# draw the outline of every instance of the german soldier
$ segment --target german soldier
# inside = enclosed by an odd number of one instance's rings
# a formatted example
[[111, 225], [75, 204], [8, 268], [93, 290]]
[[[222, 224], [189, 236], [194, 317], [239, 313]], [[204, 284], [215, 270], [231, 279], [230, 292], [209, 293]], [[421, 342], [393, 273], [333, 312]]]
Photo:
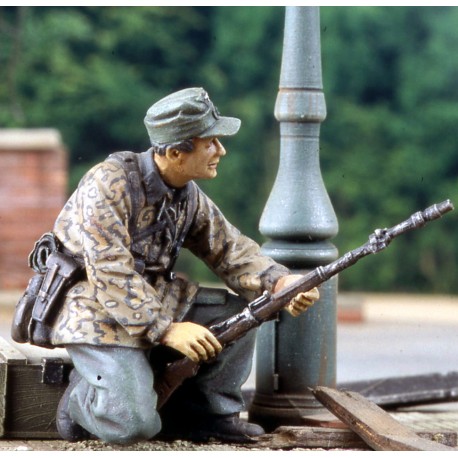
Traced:
[[[236, 134], [240, 126], [240, 119], [222, 116], [202, 88], [190, 88], [173, 93], [154, 104], [146, 113], [145, 124], [152, 146], [147, 152], [114, 154], [90, 170], [83, 178], [58, 217], [53, 230], [61, 252], [78, 261], [83, 267], [84, 276], [69, 288], [53, 320], [50, 336], [51, 346], [66, 347], [74, 365], [69, 385], [59, 404], [57, 415], [57, 428], [64, 439], [73, 441], [95, 436], [106, 442], [125, 443], [153, 438], [162, 430], [165, 435], [200, 441], [213, 437], [225, 441], [243, 442], [264, 432], [260, 426], [242, 421], [238, 415], [244, 408], [241, 389], [250, 372], [255, 334], [251, 332], [219, 354], [222, 346], [206, 326], [235, 314], [241, 307], [241, 300], [252, 300], [265, 290], [276, 292], [298, 278], [287, 269], [260, 253], [259, 246], [230, 224], [212, 201], [199, 189], [193, 180], [215, 178], [220, 160], [227, 153], [219, 139]], [[181, 247], [185, 247], [202, 260], [237, 296], [229, 294], [222, 305], [200, 305], [197, 299], [202, 292], [197, 284], [173, 275], [173, 265]], [[177, 352], [197, 361], [208, 361], [196, 375], [175, 392], [159, 415], [156, 408], [157, 395], [154, 390], [154, 371], [167, 351]], [[287, 308], [295, 316], [309, 307], [318, 297], [316, 289], [297, 297]]]

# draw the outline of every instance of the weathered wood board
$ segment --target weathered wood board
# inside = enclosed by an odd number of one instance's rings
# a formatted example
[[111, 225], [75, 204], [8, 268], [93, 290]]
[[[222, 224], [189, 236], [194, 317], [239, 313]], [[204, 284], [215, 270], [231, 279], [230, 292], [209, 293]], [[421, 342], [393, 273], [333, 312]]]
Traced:
[[0, 336], [0, 438], [14, 438], [43, 439], [59, 437], [55, 425], [55, 416], [58, 403], [68, 383], [68, 374], [71, 369], [70, 359], [64, 350], [49, 350], [38, 348], [28, 345], [20, 345], [14, 346]]
[[271, 433], [261, 436], [256, 440], [255, 447], [266, 447], [270, 449], [311, 448], [340, 449], [361, 449], [365, 450], [369, 449], [366, 443], [355, 433], [349, 429], [306, 426], [280, 426]]
[[380, 406], [390, 406], [390, 407], [455, 401], [458, 400], [458, 372], [450, 372], [445, 374], [435, 373], [410, 376], [382, 378], [360, 381], [343, 383], [338, 385], [338, 389], [344, 391], [350, 391], [359, 393], [369, 400]]
[[[326, 449], [361, 450], [371, 450], [368, 444], [360, 437], [355, 432], [348, 428], [338, 428], [307, 426], [281, 426], [271, 433], [258, 437], [253, 447], [262, 447], [275, 450], [280, 449], [285, 450], [297, 448], [322, 448]], [[450, 431], [438, 433], [422, 431], [417, 433], [419, 436], [429, 440], [433, 439], [437, 442], [455, 448], [458, 444], [458, 433]]]
[[325, 387], [317, 387], [312, 391], [316, 398], [329, 410], [346, 424], [353, 431], [357, 434], [374, 450], [387, 451], [456, 451], [458, 450], [421, 437], [411, 429], [397, 421], [381, 408], [358, 393], [346, 391], [340, 391], [336, 389]]

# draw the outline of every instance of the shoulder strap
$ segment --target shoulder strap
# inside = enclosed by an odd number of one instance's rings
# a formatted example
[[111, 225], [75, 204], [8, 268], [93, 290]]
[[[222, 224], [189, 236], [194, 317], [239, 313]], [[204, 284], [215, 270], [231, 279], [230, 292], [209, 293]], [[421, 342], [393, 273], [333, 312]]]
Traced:
[[173, 270], [181, 249], [192, 224], [197, 208], [198, 199], [197, 194], [197, 186], [194, 182], [190, 182], [189, 195], [187, 200], [186, 217], [185, 223], [181, 233], [172, 251], [171, 256], [171, 260], [167, 272], [168, 278], [173, 280], [175, 276]]
[[187, 201], [186, 218], [184, 226], [181, 234], [179, 238], [176, 246], [176, 250], [179, 251], [183, 244], [191, 226], [197, 209], [198, 199], [198, 195], [197, 186], [194, 182], [190, 182], [189, 191], [189, 195]]
[[127, 175], [132, 207], [131, 215], [129, 221], [129, 233], [134, 235], [137, 225], [137, 220], [141, 209], [144, 203], [146, 198], [144, 189], [142, 185], [142, 180], [141, 173], [138, 162], [138, 154], [130, 151], [122, 151], [113, 153], [106, 159], [114, 161], [121, 165], [125, 171]]

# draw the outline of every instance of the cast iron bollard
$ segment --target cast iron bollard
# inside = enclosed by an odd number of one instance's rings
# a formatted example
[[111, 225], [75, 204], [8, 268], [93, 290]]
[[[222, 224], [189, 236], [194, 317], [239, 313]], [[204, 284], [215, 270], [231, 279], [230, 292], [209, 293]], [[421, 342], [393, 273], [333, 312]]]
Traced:
[[[286, 7], [285, 28], [280, 84], [275, 110], [275, 115], [280, 124], [281, 141], [279, 170], [260, 222], [260, 232], [271, 240], [263, 245], [263, 252], [296, 272], [304, 272], [321, 265], [329, 263], [337, 258], [337, 249], [328, 241], [338, 233], [338, 222], [322, 179], [319, 163], [319, 141], [320, 123], [326, 118], [326, 108], [322, 85], [319, 7]], [[320, 413], [322, 408], [309, 389], [317, 385], [334, 387], [336, 382], [336, 310], [337, 280], [327, 281], [320, 289], [321, 298], [309, 311], [299, 318], [293, 318], [284, 312], [280, 313], [278, 320], [264, 324], [258, 334], [256, 378], [256, 390], [254, 400], [249, 412], [249, 417], [269, 429], [286, 424], [302, 424], [304, 416]]]

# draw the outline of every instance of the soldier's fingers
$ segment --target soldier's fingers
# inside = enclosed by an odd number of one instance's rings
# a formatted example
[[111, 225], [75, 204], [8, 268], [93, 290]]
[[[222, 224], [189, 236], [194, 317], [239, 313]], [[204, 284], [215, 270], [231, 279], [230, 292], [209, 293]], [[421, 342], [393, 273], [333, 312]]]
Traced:
[[198, 353], [189, 348], [188, 349], [184, 354], [193, 361], [193, 362], [198, 363], [201, 359]]
[[198, 360], [203, 361], [205, 361], [209, 359], [209, 355], [205, 346], [200, 343], [199, 341], [194, 341], [190, 346], [193, 351], [197, 354]]
[[320, 298], [320, 294], [318, 288], [314, 287], [316, 288], [314, 288], [306, 293], [306, 294], [311, 300], [316, 301]]
[[195, 351], [198, 352], [200, 359], [206, 361], [216, 356], [222, 349], [221, 345], [212, 334], [212, 339], [205, 337], [197, 339], [192, 345]]
[[207, 330], [207, 331], [205, 334], [204, 339], [209, 343], [216, 353], [218, 353], [222, 350], [222, 346], [220, 342], [218, 340], [211, 332]]
[[306, 305], [311, 305], [320, 298], [319, 293], [319, 292], [317, 288], [316, 288], [304, 293], [299, 293], [293, 300], [299, 303]]
[[198, 353], [189, 345], [177, 345], [172, 348], [174, 348], [189, 358], [194, 362], [199, 362], [200, 358]]
[[289, 313], [294, 317], [296, 317], [300, 315], [302, 311], [298, 311], [292, 307], [289, 308]]
[[294, 305], [295, 306], [306, 308], [312, 305], [315, 302], [307, 297], [302, 296], [298, 296], [294, 298], [292, 302]]
[[310, 308], [312, 304], [308, 302], [304, 304], [304, 303], [294, 300], [293, 299], [288, 306], [288, 310], [292, 316], [296, 317]]
[[219, 354], [223, 348], [218, 339], [210, 332], [209, 333], [208, 337], [207, 335], [205, 340], [207, 345], [209, 346], [208, 349], [212, 356], [213, 357]]
[[205, 350], [207, 357], [206, 359], [209, 359], [215, 357], [218, 352], [214, 347], [211, 342], [204, 338], [198, 340], [199, 345], [201, 345]]
[[301, 297], [297, 296], [290, 302], [291, 306], [292, 307], [297, 309], [300, 310], [300, 309], [305, 310], [313, 305], [314, 302], [305, 297]]
[[307, 310], [309, 308], [313, 305], [313, 303], [309, 301], [294, 301], [292, 304], [292, 308], [298, 312]]

